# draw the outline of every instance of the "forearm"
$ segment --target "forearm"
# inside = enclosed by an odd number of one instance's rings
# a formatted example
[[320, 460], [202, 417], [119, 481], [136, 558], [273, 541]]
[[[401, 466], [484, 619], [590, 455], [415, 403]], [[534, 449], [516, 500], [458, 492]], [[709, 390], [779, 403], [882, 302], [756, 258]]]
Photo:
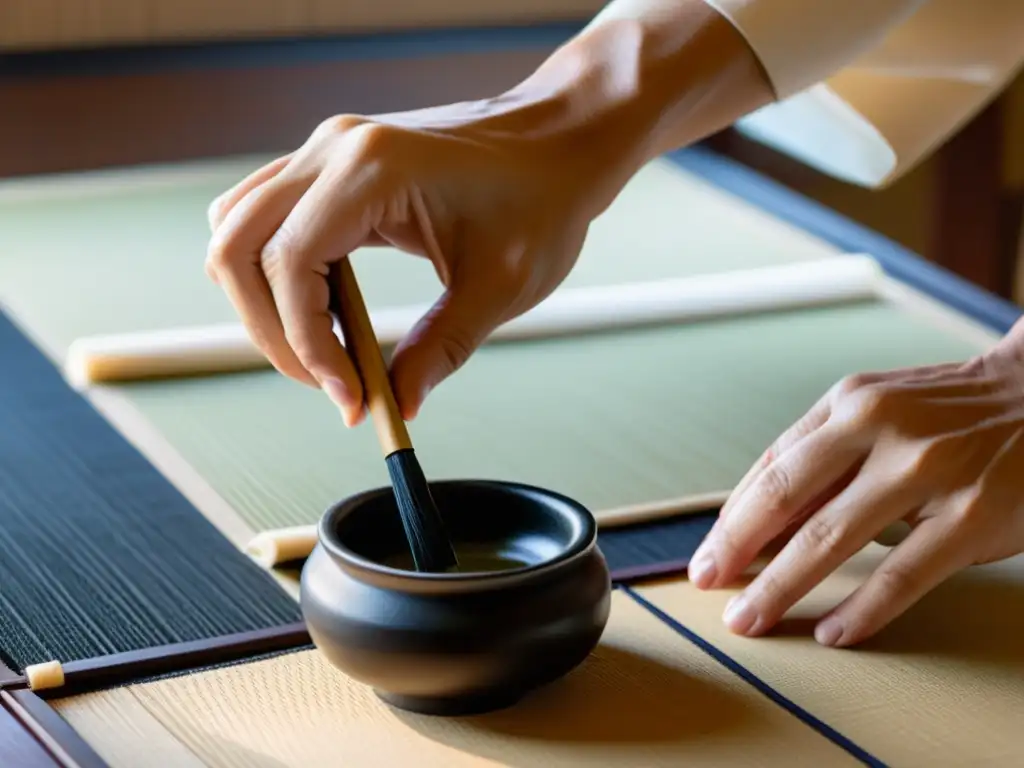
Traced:
[[702, 0], [632, 0], [610, 4], [579, 36], [553, 55], [528, 82], [560, 91], [578, 114], [593, 121], [598, 132], [627, 142], [641, 164], [665, 151], [692, 143], [731, 124], [737, 118], [771, 101], [774, 94], [754, 54], [732, 25]]
[[613, 0], [582, 33], [551, 56], [529, 79], [484, 107], [502, 113], [528, 139], [552, 135], [560, 163], [572, 172], [571, 162], [599, 164], [604, 171], [596, 197], [606, 206], [619, 188], [644, 162], [665, 151], [692, 143], [727, 126], [779, 98], [785, 98], [827, 78], [885, 40], [890, 31], [926, 5], [928, 0], [864, 0], [854, 3], [838, 3], [833, 0]]
[[530, 119], [523, 123], [538, 136], [549, 131], [562, 146], [586, 163], [600, 163], [606, 170], [610, 197], [642, 164], [667, 151], [702, 139], [772, 100], [773, 92], [755, 57], [734, 27], [703, 0], [633, 0], [613, 3], [575, 38], [554, 53], [535, 73], [501, 99], [529, 104]]

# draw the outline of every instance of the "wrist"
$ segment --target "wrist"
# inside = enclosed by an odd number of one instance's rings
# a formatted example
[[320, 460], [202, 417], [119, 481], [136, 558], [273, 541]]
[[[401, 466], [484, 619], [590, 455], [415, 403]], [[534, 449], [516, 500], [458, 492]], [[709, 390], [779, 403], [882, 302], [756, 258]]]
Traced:
[[520, 132], [552, 151], [562, 164], [577, 162], [579, 168], [599, 173], [601, 206], [606, 206], [635, 172], [650, 160], [667, 151], [693, 143], [727, 126], [743, 115], [771, 101], [772, 92], [755, 57], [732, 25], [701, 0], [614, 0], [581, 34], [558, 49], [528, 78], [492, 103], [517, 112]]

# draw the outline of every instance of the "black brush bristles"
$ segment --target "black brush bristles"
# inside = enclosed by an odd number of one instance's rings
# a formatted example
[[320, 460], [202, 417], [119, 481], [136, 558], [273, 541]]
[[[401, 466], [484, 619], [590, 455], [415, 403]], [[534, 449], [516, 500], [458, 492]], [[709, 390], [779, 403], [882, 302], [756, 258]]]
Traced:
[[445, 532], [442, 518], [430, 492], [429, 486], [419, 462], [412, 449], [404, 449], [393, 452], [385, 458], [403, 526], [410, 546], [414, 564], [417, 571], [428, 572], [443, 572], [458, 566], [458, 560]]

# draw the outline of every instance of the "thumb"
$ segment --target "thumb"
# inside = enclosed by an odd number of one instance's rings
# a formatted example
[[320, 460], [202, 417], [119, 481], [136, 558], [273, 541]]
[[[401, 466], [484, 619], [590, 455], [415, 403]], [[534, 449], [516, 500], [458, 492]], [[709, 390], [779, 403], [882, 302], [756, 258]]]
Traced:
[[476, 286], [471, 289], [467, 286], [459, 284], [446, 291], [394, 350], [391, 365], [392, 384], [398, 405], [404, 419], [414, 419], [429, 392], [466, 363], [471, 356], [487, 337], [503, 320], [508, 300], [490, 295]]

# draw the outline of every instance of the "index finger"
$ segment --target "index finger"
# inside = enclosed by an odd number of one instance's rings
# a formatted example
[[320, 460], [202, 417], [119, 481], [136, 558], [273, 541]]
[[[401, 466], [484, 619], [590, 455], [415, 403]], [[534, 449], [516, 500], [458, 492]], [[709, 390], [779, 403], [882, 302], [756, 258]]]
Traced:
[[265, 246], [261, 256], [262, 266], [279, 313], [283, 334], [289, 347], [304, 368], [320, 385], [342, 411], [348, 425], [355, 425], [363, 416], [363, 387], [356, 368], [334, 330], [334, 319], [330, 310], [332, 286], [328, 282], [330, 264], [358, 249], [374, 229], [374, 213], [382, 207], [370, 204], [369, 190], [365, 181], [338, 170], [334, 173], [322, 173], [312, 184]]
[[261, 251], [309, 183], [303, 177], [287, 178], [282, 174], [249, 191], [232, 209], [210, 240], [206, 268], [226, 294], [239, 316], [250, 338], [276, 369], [285, 375], [313, 386], [318, 385], [292, 351], [286, 340], [280, 316], [260, 260]]
[[250, 191], [276, 176], [283, 169], [287, 166], [293, 156], [289, 153], [255, 170], [232, 187], [213, 200], [206, 211], [211, 232], [215, 232], [236, 204], [247, 195]]
[[702, 554], [714, 563], [714, 578], [695, 585], [703, 589], [729, 583], [745, 571], [767, 544], [792, 525], [797, 518], [811, 509], [815, 500], [824, 500], [825, 492], [836, 488], [837, 482], [852, 469], [865, 454], [861, 443], [852, 439], [844, 427], [827, 423], [794, 445], [767, 466], [738, 496], [733, 506], [721, 516], [701, 547]]
[[688, 577], [694, 585], [701, 589], [709, 588], [720, 582], [712, 541], [717, 537], [733, 509], [751, 485], [780, 457], [824, 424], [830, 414], [831, 392], [821, 397], [805, 414], [770, 445], [753, 464], [735, 487], [720, 510], [718, 518], [702, 543], [695, 552], [688, 567]]

